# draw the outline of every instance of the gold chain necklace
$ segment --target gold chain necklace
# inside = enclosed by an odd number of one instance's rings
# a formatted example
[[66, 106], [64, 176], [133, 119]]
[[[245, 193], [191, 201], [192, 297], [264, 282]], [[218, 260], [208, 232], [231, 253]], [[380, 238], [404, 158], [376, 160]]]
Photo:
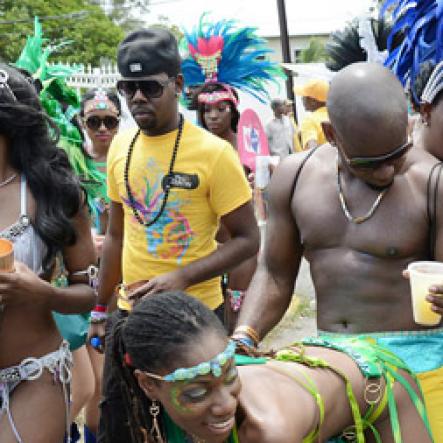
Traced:
[[372, 206], [366, 214], [362, 216], [354, 217], [350, 212], [347, 206], [345, 198], [343, 192], [340, 177], [340, 171], [339, 167], [338, 158], [337, 159], [337, 181], [338, 193], [341, 206], [342, 210], [348, 221], [356, 224], [360, 224], [371, 218], [380, 204], [382, 199], [389, 188], [385, 188], [380, 192]]

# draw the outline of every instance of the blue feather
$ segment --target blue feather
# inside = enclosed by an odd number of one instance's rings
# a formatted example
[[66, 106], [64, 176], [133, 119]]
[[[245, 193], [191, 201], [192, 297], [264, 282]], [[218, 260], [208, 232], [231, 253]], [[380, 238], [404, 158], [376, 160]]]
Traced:
[[[209, 39], [214, 36], [219, 36], [223, 38], [223, 46], [222, 55], [218, 65], [217, 80], [226, 84], [249, 93], [262, 101], [270, 98], [265, 87], [266, 82], [273, 82], [278, 84], [277, 77], [285, 77], [282, 69], [275, 63], [269, 61], [266, 56], [272, 51], [268, 48], [265, 40], [256, 34], [257, 29], [253, 27], [238, 28], [236, 20], [221, 20], [215, 23], [207, 23], [206, 18], [206, 13], [201, 16], [198, 26], [194, 27], [191, 32], [184, 31], [184, 41], [180, 45], [185, 46], [192, 45], [197, 49], [199, 39]], [[205, 76], [201, 67], [193, 57], [190, 55], [182, 61], [182, 69], [186, 86], [205, 83]]]

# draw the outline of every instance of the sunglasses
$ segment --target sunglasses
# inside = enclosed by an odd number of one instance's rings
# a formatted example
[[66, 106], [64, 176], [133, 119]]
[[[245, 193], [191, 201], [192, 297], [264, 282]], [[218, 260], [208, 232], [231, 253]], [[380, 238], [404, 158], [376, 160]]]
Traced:
[[89, 116], [85, 121], [86, 126], [91, 130], [97, 131], [102, 125], [102, 124], [109, 130], [113, 130], [117, 128], [119, 124], [119, 118], [114, 116], [106, 116], [102, 118], [98, 116]]
[[347, 163], [350, 167], [354, 168], [371, 169], [375, 169], [379, 167], [384, 163], [396, 160], [402, 157], [412, 146], [412, 142], [409, 141], [387, 154], [379, 156], [367, 157], [360, 157], [346, 158]]
[[121, 95], [127, 98], [131, 99], [135, 94], [138, 89], [146, 98], [150, 99], [155, 98], [159, 98], [163, 93], [165, 87], [171, 82], [176, 79], [173, 77], [169, 77], [168, 79], [163, 81], [159, 80], [119, 80], [116, 85], [117, 89]]

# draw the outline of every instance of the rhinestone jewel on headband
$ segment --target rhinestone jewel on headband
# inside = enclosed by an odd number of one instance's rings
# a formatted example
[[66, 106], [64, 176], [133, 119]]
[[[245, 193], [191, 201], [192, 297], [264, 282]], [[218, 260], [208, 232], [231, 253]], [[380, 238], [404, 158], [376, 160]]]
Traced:
[[10, 87], [8, 83], [9, 75], [5, 70], [0, 70], [0, 90], [2, 90], [7, 89], [9, 93], [16, 102], [17, 100], [17, 99], [14, 93]]
[[236, 344], [234, 341], [230, 340], [225, 350], [209, 361], [201, 363], [193, 367], [187, 368], [180, 368], [169, 374], [162, 376], [148, 372], [144, 372], [147, 376], [164, 381], [171, 382], [190, 380], [198, 376], [205, 375], [212, 373], [213, 376], [218, 377], [222, 376], [222, 368], [228, 361], [234, 357], [236, 348]]

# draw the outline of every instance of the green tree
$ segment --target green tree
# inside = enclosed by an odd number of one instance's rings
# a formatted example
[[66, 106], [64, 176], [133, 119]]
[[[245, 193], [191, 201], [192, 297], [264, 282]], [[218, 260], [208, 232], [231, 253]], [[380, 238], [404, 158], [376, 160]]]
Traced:
[[91, 0], [93, 3], [101, 6], [108, 17], [116, 24], [122, 28], [125, 32], [129, 32], [144, 26], [145, 22], [141, 17], [148, 11], [149, 0]]
[[309, 44], [307, 48], [301, 51], [297, 61], [301, 63], [307, 63], [322, 62], [326, 60], [326, 55], [324, 46], [323, 42], [319, 39], [314, 37], [310, 39]]
[[59, 0], [55, 1], [39, 0], [0, 0], [0, 34], [2, 41], [0, 48], [0, 57], [7, 62], [12, 62], [17, 59], [26, 41], [26, 37], [34, 33], [33, 26], [34, 16], [38, 16], [42, 22], [44, 37], [50, 42], [55, 44], [66, 41], [71, 41], [72, 43], [63, 47], [59, 52], [53, 55], [53, 60], [98, 65], [103, 58], [115, 60], [117, 46], [124, 36], [123, 30], [110, 19], [99, 6], [91, 4], [88, 0]]

